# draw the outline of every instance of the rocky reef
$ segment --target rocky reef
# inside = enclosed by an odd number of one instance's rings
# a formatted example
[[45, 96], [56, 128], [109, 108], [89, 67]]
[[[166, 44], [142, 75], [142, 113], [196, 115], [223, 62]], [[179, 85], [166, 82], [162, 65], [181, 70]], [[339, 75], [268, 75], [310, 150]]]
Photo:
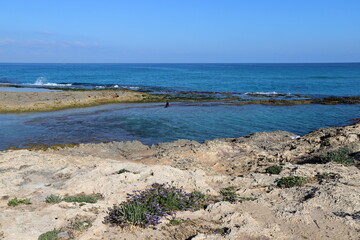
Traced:
[[72, 108], [86, 107], [112, 103], [139, 103], [162, 102], [176, 102], [201, 103], [207, 103], [227, 105], [238, 105], [259, 104], [275, 106], [285, 106], [309, 104], [322, 104], [326, 105], [345, 104], [360, 104], [360, 97], [356, 96], [336, 97], [326, 97], [318, 98], [295, 94], [287, 94], [269, 93], [265, 94], [255, 93], [243, 93], [211, 92], [180, 92], [172, 92], [154, 93], [126, 90], [97, 90], [67, 89], [49, 88], [52, 90], [60, 90], [55, 92], [9, 92], [1, 91], [1, 87], [4, 87], [8, 85], [0, 85], [0, 113], [12, 113], [42, 111], [51, 111]]
[[[136, 141], [78, 145], [61, 147], [57, 146], [38, 149], [0, 151], [0, 239], [55, 239], [191, 239], [195, 240], [210, 239], [352, 239], [360, 239], [360, 173], [359, 169], [360, 151], [360, 124], [318, 129], [302, 137], [285, 131], [255, 133], [244, 137], [211, 140], [204, 143], [184, 140], [148, 146]], [[134, 190], [145, 190], [166, 184], [189, 193], [200, 192], [206, 196], [201, 208], [178, 211], [168, 216], [163, 215], [156, 225], [145, 227], [139, 223], [126, 226], [112, 226], [104, 221], [109, 214], [108, 208], [129, 201], [128, 194], [132, 194]]]

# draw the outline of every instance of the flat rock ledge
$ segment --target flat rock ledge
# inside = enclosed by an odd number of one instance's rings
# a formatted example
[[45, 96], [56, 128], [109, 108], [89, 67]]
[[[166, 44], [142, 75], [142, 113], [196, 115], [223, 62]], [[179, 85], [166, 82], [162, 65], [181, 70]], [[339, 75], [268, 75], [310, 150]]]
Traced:
[[92, 90], [93, 91], [70, 91], [48, 92], [0, 92], [0, 113], [47, 111], [51, 111], [70, 108], [93, 106], [109, 103], [139, 102], [145, 101], [149, 96], [148, 94], [129, 90], [100, 90], [96, 91]]

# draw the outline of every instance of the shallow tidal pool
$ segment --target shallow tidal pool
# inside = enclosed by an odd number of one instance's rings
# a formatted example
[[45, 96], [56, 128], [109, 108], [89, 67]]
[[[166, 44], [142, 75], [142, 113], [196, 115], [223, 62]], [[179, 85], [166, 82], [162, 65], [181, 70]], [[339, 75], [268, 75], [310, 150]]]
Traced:
[[77, 109], [71, 109], [52, 112], [12, 114], [0, 114], [0, 151], [9, 147], [24, 147], [31, 144], [58, 144], [118, 141], [138, 140], [146, 144], [152, 144], [180, 139], [187, 139], [200, 141], [229, 137], [240, 137], [254, 132], [284, 130], [299, 135], [303, 135], [318, 128], [344, 125], [352, 123], [348, 120], [360, 117], [360, 104], [348, 105], [320, 105], [316, 104], [288, 106], [244, 105], [245, 106], [225, 105], [208, 103], [204, 104], [170, 103], [170, 107], [164, 109], [164, 104], [152, 103], [150, 104], [111, 104], [93, 107]]

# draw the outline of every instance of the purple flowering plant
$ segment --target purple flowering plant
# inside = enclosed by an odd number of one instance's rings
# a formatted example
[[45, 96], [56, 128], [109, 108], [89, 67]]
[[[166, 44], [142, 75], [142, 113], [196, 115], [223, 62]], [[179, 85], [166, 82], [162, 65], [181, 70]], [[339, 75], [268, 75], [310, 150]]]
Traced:
[[204, 207], [207, 203], [207, 196], [197, 191], [189, 193], [185, 192], [182, 188], [178, 188], [164, 184], [160, 184], [154, 183], [152, 187], [142, 191], [138, 190], [134, 190], [132, 194], [128, 194], [127, 201], [108, 209], [108, 215], [104, 218], [104, 223], [114, 226], [127, 227], [125, 226], [132, 225], [139, 226], [145, 228], [149, 226], [154, 226], [161, 223], [161, 217], [170, 216], [174, 219], [176, 215], [175, 211], [195, 211]]

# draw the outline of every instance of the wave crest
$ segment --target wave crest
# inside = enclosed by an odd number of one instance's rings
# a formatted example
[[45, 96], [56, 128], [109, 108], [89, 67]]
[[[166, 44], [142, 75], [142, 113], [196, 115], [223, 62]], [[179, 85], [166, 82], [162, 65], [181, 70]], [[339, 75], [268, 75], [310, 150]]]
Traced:
[[47, 78], [45, 77], [38, 77], [34, 83], [30, 85], [39, 86], [53, 86], [57, 87], [72, 86], [72, 84], [70, 83], [51, 83], [47, 82]]
[[274, 91], [272, 92], [246, 92], [245, 95], [278, 95], [281, 94]]

